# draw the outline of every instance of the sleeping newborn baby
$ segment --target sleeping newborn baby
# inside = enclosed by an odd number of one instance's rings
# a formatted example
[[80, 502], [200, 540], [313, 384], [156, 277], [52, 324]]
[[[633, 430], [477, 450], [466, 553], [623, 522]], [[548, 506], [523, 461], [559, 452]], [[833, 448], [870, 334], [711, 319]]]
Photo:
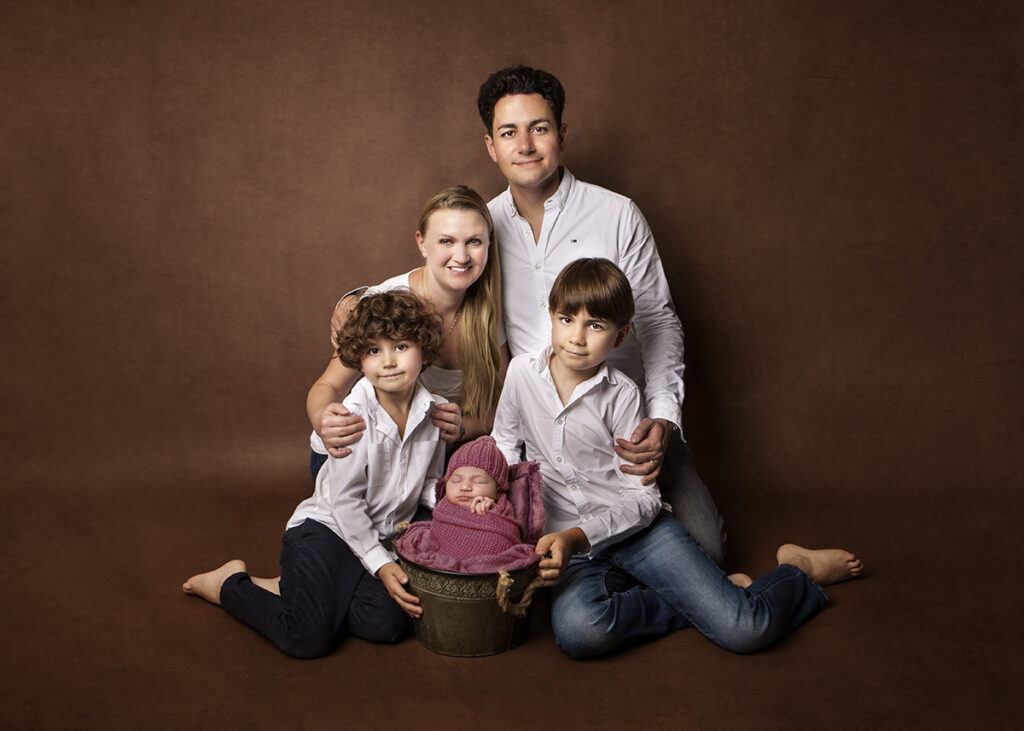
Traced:
[[412, 524], [396, 543], [396, 547], [402, 556], [419, 564], [433, 568], [464, 573], [488, 573], [525, 567], [539, 559], [532, 545], [523, 543], [522, 529], [508, 496], [509, 482], [509, 468], [504, 457], [491, 437], [484, 436], [462, 446], [452, 455], [444, 478], [438, 482], [438, 499], [431, 522]]

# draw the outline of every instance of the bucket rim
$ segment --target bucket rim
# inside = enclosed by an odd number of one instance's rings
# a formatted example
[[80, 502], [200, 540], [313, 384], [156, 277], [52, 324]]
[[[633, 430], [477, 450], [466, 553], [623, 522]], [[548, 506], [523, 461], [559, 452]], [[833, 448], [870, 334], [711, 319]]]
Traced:
[[[404, 556], [396, 545], [394, 550], [401, 560], [422, 571], [435, 573], [436, 574], [455, 577], [500, 577], [501, 571], [480, 573], [461, 572], [435, 568], [423, 565]], [[510, 575], [529, 570], [535, 570], [537, 562], [537, 560], [525, 566], [514, 569], [506, 570]]]

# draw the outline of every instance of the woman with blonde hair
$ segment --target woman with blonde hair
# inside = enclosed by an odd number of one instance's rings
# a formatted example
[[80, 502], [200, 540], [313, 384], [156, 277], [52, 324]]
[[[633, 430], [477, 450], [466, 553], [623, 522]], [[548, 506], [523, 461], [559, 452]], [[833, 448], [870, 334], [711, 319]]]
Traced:
[[[391, 278], [374, 287], [349, 293], [339, 302], [332, 320], [332, 338], [362, 295], [400, 288], [407, 289], [434, 309], [442, 318], [446, 341], [439, 357], [419, 377], [427, 389], [449, 399], [449, 403], [437, 407], [432, 416], [446, 442], [455, 443], [489, 433], [509, 357], [502, 324], [500, 268], [493, 224], [486, 202], [470, 187], [459, 185], [445, 188], [426, 201], [420, 216], [415, 236], [424, 264], [416, 269]], [[314, 429], [311, 471], [316, 474], [328, 454], [342, 458], [349, 453], [348, 446], [358, 440], [365, 425], [359, 417], [350, 415], [340, 402], [360, 376], [359, 371], [344, 366], [335, 355], [307, 395], [307, 412]]]

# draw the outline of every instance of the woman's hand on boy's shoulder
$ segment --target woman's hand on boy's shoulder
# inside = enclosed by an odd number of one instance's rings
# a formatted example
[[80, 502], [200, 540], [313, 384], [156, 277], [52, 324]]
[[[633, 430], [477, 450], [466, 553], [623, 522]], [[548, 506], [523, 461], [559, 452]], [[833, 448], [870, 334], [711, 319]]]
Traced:
[[419, 605], [419, 598], [405, 591], [405, 586], [408, 582], [408, 577], [396, 562], [391, 561], [381, 566], [378, 570], [377, 574], [391, 597], [410, 617], [415, 618], [422, 616], [423, 609]]
[[353, 414], [340, 402], [334, 402], [325, 407], [321, 414], [316, 430], [330, 455], [337, 458], [347, 457], [352, 451], [349, 447], [361, 438], [366, 426], [365, 422], [360, 416]]
[[346, 323], [350, 315], [357, 305], [366, 289], [365, 287], [360, 289], [354, 290], [341, 298], [338, 302], [332, 314], [331, 321], [331, 341], [332, 349], [336, 351], [339, 345], [338, 334], [341, 329]]
[[577, 553], [587, 553], [590, 549], [590, 542], [583, 530], [577, 526], [563, 531], [547, 534], [541, 537], [536, 544], [536, 553], [542, 557], [538, 564], [537, 575], [543, 579], [542, 586], [553, 586], [559, 583], [562, 573], [572, 556]]
[[462, 418], [461, 410], [458, 404], [453, 401], [439, 404], [435, 404], [431, 411], [432, 422], [439, 428], [441, 440], [453, 445], [464, 437], [466, 432]]
[[629, 440], [617, 438], [614, 448], [619, 457], [630, 463], [620, 466], [621, 472], [642, 477], [642, 484], [647, 485], [653, 484], [659, 473], [674, 430], [670, 422], [663, 419], [644, 418], [637, 426]]

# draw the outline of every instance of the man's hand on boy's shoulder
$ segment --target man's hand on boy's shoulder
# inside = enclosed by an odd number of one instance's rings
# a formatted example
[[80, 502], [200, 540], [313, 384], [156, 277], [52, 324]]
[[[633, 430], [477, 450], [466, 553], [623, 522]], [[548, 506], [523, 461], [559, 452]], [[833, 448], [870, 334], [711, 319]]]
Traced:
[[559, 583], [563, 570], [573, 555], [577, 553], [586, 553], [590, 551], [590, 542], [583, 530], [577, 526], [563, 531], [547, 534], [541, 537], [536, 544], [536, 553], [543, 557], [538, 564], [537, 575], [544, 579], [542, 586], [553, 586]]
[[653, 484], [659, 473], [674, 430], [673, 426], [668, 420], [645, 418], [638, 424], [629, 440], [617, 438], [614, 448], [618, 456], [630, 463], [620, 466], [621, 472], [642, 477], [641, 484], [648, 485]]

